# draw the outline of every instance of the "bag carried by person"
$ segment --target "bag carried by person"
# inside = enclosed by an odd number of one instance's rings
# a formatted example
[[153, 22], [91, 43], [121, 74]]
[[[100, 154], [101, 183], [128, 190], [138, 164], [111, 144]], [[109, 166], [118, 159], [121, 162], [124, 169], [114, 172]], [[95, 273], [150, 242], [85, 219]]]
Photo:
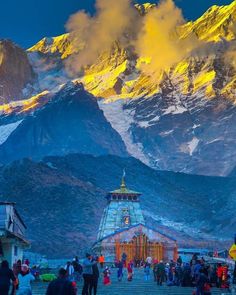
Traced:
[[211, 295], [211, 287], [209, 283], [205, 283], [204, 286], [204, 290], [203, 288], [204, 292], [204, 295]]

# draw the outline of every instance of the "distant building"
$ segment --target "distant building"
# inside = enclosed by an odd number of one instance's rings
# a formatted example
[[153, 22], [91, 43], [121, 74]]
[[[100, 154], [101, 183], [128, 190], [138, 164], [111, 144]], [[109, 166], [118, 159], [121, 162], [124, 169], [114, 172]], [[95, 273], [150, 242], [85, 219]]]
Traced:
[[26, 240], [25, 235], [26, 227], [23, 221], [15, 208], [15, 203], [5, 202], [0, 202], [0, 261], [7, 259], [11, 266], [19, 259], [23, 259], [23, 253], [24, 249], [29, 249], [30, 243]]
[[145, 225], [145, 220], [140, 205], [140, 193], [130, 190], [126, 187], [124, 175], [123, 176], [120, 189], [109, 192], [107, 196], [107, 205], [105, 209], [101, 220], [96, 243], [94, 245], [93, 249], [98, 255], [101, 253], [105, 255], [107, 261], [120, 260], [123, 253], [126, 253], [128, 260], [144, 260], [149, 256], [158, 260], [169, 260], [177, 258], [177, 244], [175, 239], [161, 232], [156, 228], [151, 228]]

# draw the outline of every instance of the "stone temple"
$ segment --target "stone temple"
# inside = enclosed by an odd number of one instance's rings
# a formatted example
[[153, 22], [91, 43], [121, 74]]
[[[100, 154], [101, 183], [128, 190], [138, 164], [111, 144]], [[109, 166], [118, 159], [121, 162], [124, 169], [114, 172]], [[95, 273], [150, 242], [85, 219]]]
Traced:
[[145, 225], [145, 221], [140, 204], [140, 199], [141, 193], [130, 190], [126, 187], [125, 178], [123, 175], [120, 188], [116, 190], [112, 191], [107, 194], [107, 205], [105, 209], [101, 220], [96, 243], [93, 245], [93, 251], [98, 255], [102, 253], [105, 255], [106, 261], [120, 260], [123, 253], [126, 253], [128, 261], [135, 259], [140, 260], [144, 260], [149, 256], [158, 260], [176, 260], [177, 256], [177, 243], [175, 239], [159, 231], [157, 227], [153, 228]]

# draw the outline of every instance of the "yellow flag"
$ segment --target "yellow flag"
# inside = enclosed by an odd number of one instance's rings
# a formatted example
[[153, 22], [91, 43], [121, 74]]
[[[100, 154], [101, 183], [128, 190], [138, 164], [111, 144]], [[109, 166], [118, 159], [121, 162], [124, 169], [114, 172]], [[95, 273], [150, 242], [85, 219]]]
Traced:
[[236, 244], [233, 244], [230, 249], [229, 252], [230, 257], [235, 260], [236, 260]]

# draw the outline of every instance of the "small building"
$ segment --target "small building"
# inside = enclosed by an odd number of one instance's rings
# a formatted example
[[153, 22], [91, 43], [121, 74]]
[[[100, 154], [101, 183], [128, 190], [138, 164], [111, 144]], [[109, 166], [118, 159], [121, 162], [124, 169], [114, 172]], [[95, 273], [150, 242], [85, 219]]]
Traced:
[[25, 237], [26, 226], [20, 216], [15, 207], [15, 203], [7, 202], [0, 202], [0, 261], [7, 260], [11, 267], [18, 259], [23, 260], [23, 251], [29, 248], [30, 244]]
[[158, 260], [176, 260], [178, 254], [177, 243], [175, 239], [159, 231], [158, 228], [153, 228], [146, 226], [145, 221], [140, 204], [140, 199], [141, 193], [130, 190], [126, 187], [124, 175], [123, 176], [120, 189], [109, 192], [107, 196], [107, 205], [104, 211], [101, 221], [96, 242], [93, 248], [94, 252], [99, 255], [101, 253], [105, 255], [107, 261], [120, 260], [123, 253], [127, 255], [127, 260], [145, 260], [148, 256]]

